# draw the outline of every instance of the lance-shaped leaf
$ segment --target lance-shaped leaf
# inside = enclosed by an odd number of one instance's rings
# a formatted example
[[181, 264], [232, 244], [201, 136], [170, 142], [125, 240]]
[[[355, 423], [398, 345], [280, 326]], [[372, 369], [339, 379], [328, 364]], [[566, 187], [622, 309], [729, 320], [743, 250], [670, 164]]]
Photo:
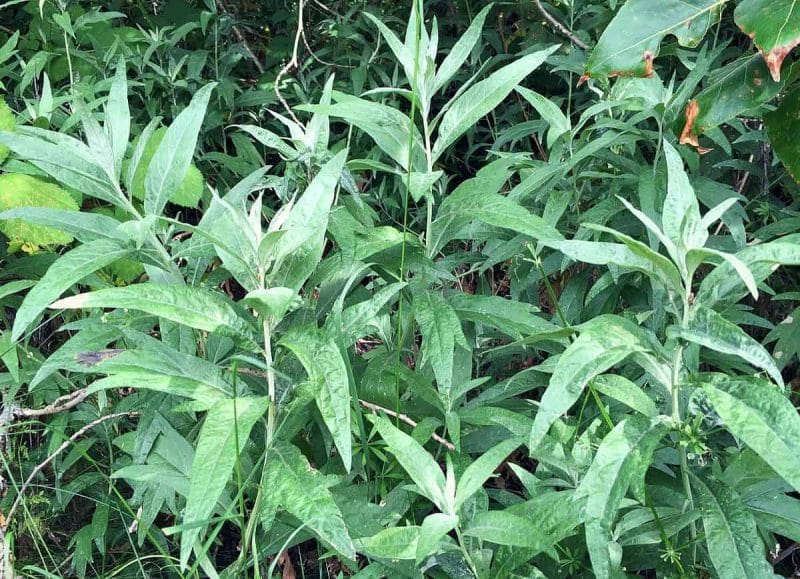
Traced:
[[340, 351], [335, 342], [323, 333], [306, 327], [289, 333], [282, 338], [280, 344], [290, 349], [304, 366], [310, 381], [315, 388], [315, 398], [317, 406], [340, 454], [345, 467], [349, 472], [352, 462], [352, 447], [350, 427], [350, 395], [347, 368]]
[[[800, 109], [800, 89], [795, 89], [784, 97], [776, 110], [764, 115], [764, 120], [766, 125], [770, 143], [779, 158], [795, 181], [800, 182], [800, 139], [796, 139], [800, 131], [800, 118], [797, 113]], [[796, 10], [800, 13], [800, 7]]]
[[0, 221], [8, 219], [16, 219], [27, 222], [66, 232], [82, 242], [87, 243], [98, 239], [125, 238], [124, 234], [117, 231], [120, 222], [111, 217], [100, 214], [68, 209], [60, 209], [49, 207], [20, 207], [0, 212]]
[[218, 334], [232, 338], [251, 351], [257, 351], [258, 335], [251, 323], [222, 294], [201, 288], [147, 283], [143, 283], [125, 287], [104, 289], [65, 298], [50, 305], [51, 309], [78, 309], [94, 307], [109, 308], [127, 308], [137, 310], [197, 329]]
[[679, 153], [668, 141], [664, 140], [663, 145], [668, 174], [668, 182], [667, 193], [662, 212], [662, 231], [673, 243], [676, 247], [688, 249], [696, 245], [702, 245], [705, 240], [701, 243], [694, 243], [700, 225], [701, 219], [698, 201], [693, 188], [684, 169], [683, 161]]
[[148, 215], [160, 215], [167, 202], [180, 187], [189, 169], [194, 153], [198, 137], [212, 91], [217, 83], [209, 83], [196, 92], [190, 103], [175, 119], [164, 135], [149, 166], [145, 179], [145, 195], [144, 206]]
[[305, 105], [297, 107], [298, 109], [339, 118], [362, 130], [374, 140], [377, 146], [405, 170], [417, 170], [421, 171], [425, 169], [423, 140], [417, 128], [413, 127], [413, 144], [410, 158], [409, 149], [411, 122], [406, 115], [394, 108], [334, 91], [332, 96], [336, 102], [331, 105]]
[[435, 160], [468, 129], [472, 127], [482, 118], [498, 106], [519, 83], [543, 63], [559, 46], [553, 46], [523, 57], [491, 74], [488, 78], [475, 84], [449, 104], [439, 126], [437, 139], [433, 147], [432, 155]]
[[395, 457], [414, 482], [418, 488], [418, 492], [430, 500], [442, 511], [446, 513], [453, 509], [448, 509], [445, 497], [445, 477], [440, 467], [429, 453], [415, 439], [393, 426], [389, 420], [381, 416], [369, 416], [388, 446], [389, 450]]
[[462, 330], [460, 321], [452, 306], [437, 292], [431, 291], [422, 291], [414, 294], [414, 314], [423, 337], [422, 350], [422, 363], [429, 363], [434, 372], [441, 397], [447, 406], [451, 401], [451, 396], [453, 373], [453, 362], [456, 344], [468, 351], [470, 349]]
[[547, 545], [552, 542], [541, 530], [534, 519], [524, 517], [505, 511], [494, 510], [482, 512], [477, 514], [464, 533], [465, 535], [478, 538], [485, 541], [500, 545], [540, 550], [543, 545]]
[[607, 374], [595, 378], [593, 385], [596, 390], [601, 393], [622, 403], [648, 417], [654, 417], [658, 415], [658, 410], [654, 401], [636, 384], [623, 376], [614, 374]]
[[328, 488], [330, 484], [322, 474], [311, 466], [306, 458], [295, 446], [283, 441], [276, 441], [268, 452], [265, 478], [263, 486], [264, 501], [260, 515], [265, 522], [270, 523], [277, 508], [281, 507], [299, 520], [325, 544], [347, 559], [351, 560], [355, 559], [355, 548], [345, 525], [341, 512]]
[[412, 560], [416, 559], [421, 532], [421, 526], [401, 526], [388, 528], [370, 537], [361, 538], [354, 541], [356, 550], [360, 553], [373, 558], [395, 560]]
[[270, 255], [274, 256], [275, 263], [269, 275], [270, 285], [288, 287], [297, 292], [317, 266], [323, 252], [330, 209], [333, 203], [337, 185], [347, 156], [347, 150], [343, 150], [325, 164], [293, 207], [280, 228], [283, 232]]
[[788, 398], [767, 381], [752, 377], [730, 377], [722, 375], [711, 375], [701, 378], [702, 387], [715, 410], [731, 432], [751, 448], [781, 476], [796, 489], [800, 489], [800, 419], [795, 408]]
[[758, 342], [747, 334], [738, 326], [727, 320], [715, 311], [702, 305], [697, 305], [693, 310], [687, 325], [682, 328], [671, 330], [677, 335], [690, 342], [695, 343], [721, 353], [737, 356], [756, 367], [766, 371], [778, 385], [783, 385], [782, 375], [769, 352]]
[[[198, 440], [190, 477], [190, 487], [183, 515], [184, 525], [206, 521], [214, 512], [218, 501], [228, 482], [240, 452], [243, 450], [253, 426], [266, 410], [269, 400], [265, 397], [249, 397], [245, 398], [220, 400], [210, 409], [203, 423]], [[199, 537], [203, 527], [191, 527], [183, 532], [180, 557], [181, 567], [185, 568], [192, 550]]]
[[495, 328], [509, 335], [518, 340], [543, 333], [552, 332], [560, 328], [537, 315], [538, 309], [530, 304], [497, 296], [482, 296], [458, 292], [448, 296], [447, 300], [456, 312], [460, 319], [478, 322]]
[[632, 416], [619, 424], [604, 438], [586, 475], [576, 491], [575, 500], [586, 500], [585, 513], [586, 539], [595, 577], [606, 578], [613, 576], [619, 564], [618, 557], [613, 556], [612, 550], [618, 550], [611, 538], [611, 529], [616, 513], [630, 486], [634, 484], [634, 490], [643, 488], [643, 481], [656, 446], [668, 429], [661, 416], [651, 419], [638, 416]]
[[602, 315], [578, 327], [580, 335], [559, 357], [548, 387], [542, 397], [532, 428], [529, 447], [533, 454], [554, 422], [567, 411], [580, 397], [587, 383], [596, 376], [603, 373], [635, 352], [643, 352], [650, 348], [644, 331], [630, 321], [618, 316]]
[[12, 335], [12, 340], [18, 340], [30, 325], [48, 306], [52, 302], [73, 285], [88, 275], [130, 254], [132, 250], [120, 241], [103, 239], [81, 245], [65, 254], [52, 264], [44, 276], [31, 290], [26, 296], [15, 317]]
[[485, 452], [467, 467], [458, 482], [456, 490], [455, 509], [459, 508], [475, 493], [479, 490], [500, 464], [509, 454], [523, 443], [522, 439], [512, 438], [500, 443]]
[[701, 511], [708, 553], [719, 577], [756, 578], [772, 579], [775, 575], [766, 559], [762, 542], [759, 536], [754, 518], [735, 491], [723, 483], [709, 479], [701, 479], [692, 473], [691, 482], [696, 494], [696, 501]]
[[795, 46], [800, 45], [800, 9], [797, 5], [797, 0], [744, 0], [736, 6], [734, 13], [734, 20], [741, 30], [750, 37], [763, 56], [769, 68], [772, 77], [777, 83], [781, 78], [781, 67], [784, 60]]
[[484, 23], [489, 11], [492, 7], [494, 3], [488, 3], [475, 17], [466, 31], [460, 35], [458, 39], [448, 53], [446, 57], [439, 67], [436, 73], [431, 93], [434, 94], [444, 87], [459, 70], [470, 54], [480, 38]]
[[122, 169], [122, 162], [127, 149], [130, 132], [131, 119], [128, 100], [128, 93], [126, 71], [126, 64], [123, 56], [119, 56], [114, 78], [105, 107], [105, 122], [104, 129], [112, 146], [116, 176], [118, 180]]
[[718, 20], [722, 7], [726, 0], [660, 0], [656, 2], [649, 0], [628, 0], [606, 28], [588, 59], [584, 78], [598, 78], [606, 76], [651, 76], [653, 72], [653, 59], [658, 55], [661, 42], [666, 35], [674, 35], [682, 46], [692, 47], [698, 45], [710, 26]]

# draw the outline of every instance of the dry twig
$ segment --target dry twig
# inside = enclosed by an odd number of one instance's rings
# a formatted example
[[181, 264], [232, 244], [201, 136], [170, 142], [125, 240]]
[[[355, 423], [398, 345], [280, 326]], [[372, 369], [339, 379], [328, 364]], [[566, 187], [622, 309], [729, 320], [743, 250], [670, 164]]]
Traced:
[[[381, 412], [398, 419], [399, 420], [412, 427], [416, 427], [418, 423], [406, 415], [388, 409], [363, 400], [359, 399], [359, 403], [364, 407], [374, 412]], [[455, 446], [434, 432], [431, 436], [432, 439], [448, 449], [448, 450], [455, 451]]]
[[545, 9], [540, 0], [533, 0], [534, 3], [538, 10], [547, 22], [560, 33], [570, 39], [575, 45], [584, 50], [588, 50], [589, 46], [579, 38], [564, 25], [560, 22]]
[[298, 23], [294, 41], [292, 56], [290, 60], [286, 63], [277, 76], [275, 82], [274, 90], [277, 97], [289, 115], [295, 123], [302, 126], [302, 124], [296, 116], [280, 91], [281, 79], [293, 69], [299, 67], [299, 52], [300, 42], [303, 36], [304, 32], [303, 15], [305, 0], [299, 0], [298, 9]]

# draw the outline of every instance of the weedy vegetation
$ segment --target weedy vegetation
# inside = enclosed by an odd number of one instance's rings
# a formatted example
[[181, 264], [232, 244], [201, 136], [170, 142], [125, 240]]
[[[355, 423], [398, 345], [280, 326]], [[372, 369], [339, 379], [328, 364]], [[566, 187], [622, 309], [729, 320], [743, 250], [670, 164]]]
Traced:
[[800, 536], [800, 361], [800, 84], [792, 50], [800, 41], [800, 8], [794, 0], [516, 0], [493, 3], [464, 0], [145, 1], [11, 0], [0, 4], [0, 398], [0, 577], [347, 577], [370, 578], [688, 577], [732, 579], [794, 575]]

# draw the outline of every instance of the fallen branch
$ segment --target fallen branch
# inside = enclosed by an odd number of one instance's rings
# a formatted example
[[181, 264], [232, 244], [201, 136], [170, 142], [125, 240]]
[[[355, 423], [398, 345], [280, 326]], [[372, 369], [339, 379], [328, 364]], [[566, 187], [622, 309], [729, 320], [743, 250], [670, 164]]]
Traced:
[[570, 39], [575, 45], [584, 50], [588, 50], [589, 46], [585, 43], [564, 25], [560, 22], [545, 9], [540, 0], [533, 0], [534, 3], [538, 10], [547, 22], [560, 33]]
[[[402, 414], [363, 400], [359, 399], [359, 403], [364, 407], [374, 412], [381, 412], [398, 419], [399, 420], [412, 427], [416, 427], [418, 423], [406, 415]], [[455, 451], [455, 446], [437, 434], [432, 432], [431, 438], [449, 450]]]
[[32, 418], [55, 414], [75, 407], [87, 398], [88, 392], [87, 388], [82, 388], [69, 394], [60, 397], [50, 404], [40, 409], [17, 408], [11, 409], [15, 417]]

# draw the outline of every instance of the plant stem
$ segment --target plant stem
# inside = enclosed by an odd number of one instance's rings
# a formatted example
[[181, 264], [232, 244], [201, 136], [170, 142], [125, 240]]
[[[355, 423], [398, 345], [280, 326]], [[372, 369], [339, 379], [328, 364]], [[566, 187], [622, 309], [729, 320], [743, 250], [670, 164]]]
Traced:
[[267, 368], [266, 372], [267, 374], [268, 396], [270, 401], [268, 411], [267, 436], [267, 445], [270, 446], [274, 435], [275, 429], [276, 408], [277, 404], [275, 378], [273, 368], [273, 359], [271, 343], [271, 330], [269, 322], [266, 318], [263, 321], [264, 357]]
[[474, 563], [469, 553], [464, 544], [464, 539], [459, 526], [456, 526], [455, 530], [458, 540], [459, 547], [471, 571], [476, 579], [478, 579], [480, 576]]

